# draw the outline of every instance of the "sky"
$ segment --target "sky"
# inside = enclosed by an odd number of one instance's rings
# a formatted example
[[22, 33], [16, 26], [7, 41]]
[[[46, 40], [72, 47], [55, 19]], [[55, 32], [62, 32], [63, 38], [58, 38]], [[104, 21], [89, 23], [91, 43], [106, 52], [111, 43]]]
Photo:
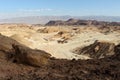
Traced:
[[120, 0], [0, 0], [0, 18], [16, 17], [33, 16], [52, 16], [50, 15], [57, 16], [69, 15], [72, 16], [120, 16]]

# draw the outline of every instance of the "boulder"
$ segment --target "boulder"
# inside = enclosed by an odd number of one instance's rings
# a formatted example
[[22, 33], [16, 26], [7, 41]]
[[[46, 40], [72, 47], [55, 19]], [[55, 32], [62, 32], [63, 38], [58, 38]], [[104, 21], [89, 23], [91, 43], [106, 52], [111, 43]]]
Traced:
[[19, 63], [26, 64], [34, 66], [40, 66], [47, 65], [49, 63], [49, 59], [51, 55], [46, 52], [45, 52], [41, 50], [33, 50], [29, 48], [17, 45], [13, 44], [12, 47], [14, 47], [10, 50], [12, 51], [9, 51], [8, 58], [9, 60], [15, 63]]

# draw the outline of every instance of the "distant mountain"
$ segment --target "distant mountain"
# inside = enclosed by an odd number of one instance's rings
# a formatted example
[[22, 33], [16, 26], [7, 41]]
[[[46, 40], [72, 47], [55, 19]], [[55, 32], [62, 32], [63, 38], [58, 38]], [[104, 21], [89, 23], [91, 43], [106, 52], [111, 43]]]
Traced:
[[83, 16], [79, 17], [79, 19], [90, 20], [105, 21], [110, 22], [120, 22], [120, 16]]
[[20, 23], [35, 24], [45, 24], [52, 20], [63, 20], [63, 21], [67, 20], [71, 18], [77, 19], [88, 20], [92, 20], [105, 21], [116, 22], [120, 22], [120, 17], [118, 16], [119, 17], [109, 16], [30, 16], [28, 17], [20, 17], [5, 19], [0, 19], [0, 23]]
[[72, 18], [66, 21], [58, 20], [54, 21], [56, 20], [52, 21], [54, 20], [47, 22], [49, 23], [44, 24], [47, 26], [54, 26], [63, 25], [66, 26], [64, 25], [75, 26], [81, 25], [88, 26], [92, 25], [99, 26], [120, 26], [120, 22], [110, 22], [102, 21], [92, 20], [88, 20], [74, 19]]

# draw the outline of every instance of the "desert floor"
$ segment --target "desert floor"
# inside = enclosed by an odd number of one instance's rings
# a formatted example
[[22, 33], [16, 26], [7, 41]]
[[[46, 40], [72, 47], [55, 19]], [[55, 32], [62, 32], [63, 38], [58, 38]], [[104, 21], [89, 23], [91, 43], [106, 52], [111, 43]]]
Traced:
[[[79, 55], [75, 54], [71, 51], [78, 47], [83, 47], [91, 44], [95, 42], [94, 41], [98, 40], [103, 41], [111, 42], [116, 44], [120, 43], [120, 32], [118, 31], [100, 32], [102, 31], [95, 27], [88, 27], [80, 26], [76, 28], [78, 29], [76, 30], [72, 29], [77, 27], [65, 26], [61, 26], [57, 27], [56, 26], [48, 27], [45, 28], [43, 25], [43, 27], [39, 27], [35, 26], [32, 27], [28, 25], [24, 25], [8, 24], [3, 24], [5, 25], [0, 25], [0, 33], [3, 35], [10, 37], [14, 39], [22, 44], [23, 44], [33, 49], [38, 49], [43, 50], [49, 53], [54, 57], [58, 58], [71, 59], [75, 58], [76, 59], [89, 59], [89, 56], [81, 55]], [[67, 42], [65, 43], [58, 43], [58, 39], [59, 40], [63, 41], [61, 40], [66, 39]], [[63, 33], [62, 35], [57, 34], [60, 32], [64, 32]]]

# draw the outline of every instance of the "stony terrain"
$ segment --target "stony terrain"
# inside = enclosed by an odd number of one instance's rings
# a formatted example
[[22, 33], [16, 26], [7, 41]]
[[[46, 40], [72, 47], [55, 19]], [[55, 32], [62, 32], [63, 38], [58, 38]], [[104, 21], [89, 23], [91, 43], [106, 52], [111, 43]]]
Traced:
[[1, 32], [0, 39], [0, 80], [57, 80], [109, 80], [119, 80], [120, 78], [120, 27], [118, 26], [109, 26], [105, 27], [101, 26], [87, 26], [83, 25], [75, 26], [44, 26], [38, 27], [40, 26], [35, 26], [23, 24], [1, 24], [0, 27], [0, 34]]
[[10, 37], [15, 40], [22, 44], [26, 45], [26, 46], [31, 48], [34, 49], [38, 49], [43, 50], [51, 54], [53, 57], [65, 59], [74, 59], [72, 58], [79, 59], [88, 59], [89, 57], [87, 56], [75, 54], [71, 51], [74, 51], [72, 50], [78, 47], [84, 47], [89, 45], [95, 42], [96, 40], [110, 42], [114, 43], [116, 46], [119, 42], [120, 44], [120, 28], [116, 27], [115, 29], [110, 27], [106, 28], [98, 27], [90, 26], [92, 27], [80, 26], [76, 27], [68, 26], [62, 26], [54, 27], [56, 26], [46, 27], [32, 27], [31, 25], [19, 24], [18, 25], [14, 24], [7, 24], [3, 25], [0, 25], [0, 33], [6, 36]]
[[[12, 39], [9, 38], [4, 36], [0, 35], [0, 40], [1, 38], [4, 40], [1, 40], [0, 54], [0, 79], [3, 80], [56, 80], [54, 79], [63, 80], [94, 80], [119, 80], [120, 76], [120, 68], [119, 70], [120, 64], [120, 45], [116, 45], [114, 48], [113, 46], [115, 54], [113, 56], [107, 57], [100, 59], [81, 60], [79, 60], [72, 59], [72, 60], [63, 59], [59, 59], [53, 58], [47, 53], [43, 51], [38, 50], [34, 50], [27, 47], [18, 43]], [[8, 43], [5, 44], [8, 46], [4, 46], [4, 44], [1, 44], [1, 43], [5, 41], [8, 40]], [[11, 50], [10, 48], [11, 46]]]

